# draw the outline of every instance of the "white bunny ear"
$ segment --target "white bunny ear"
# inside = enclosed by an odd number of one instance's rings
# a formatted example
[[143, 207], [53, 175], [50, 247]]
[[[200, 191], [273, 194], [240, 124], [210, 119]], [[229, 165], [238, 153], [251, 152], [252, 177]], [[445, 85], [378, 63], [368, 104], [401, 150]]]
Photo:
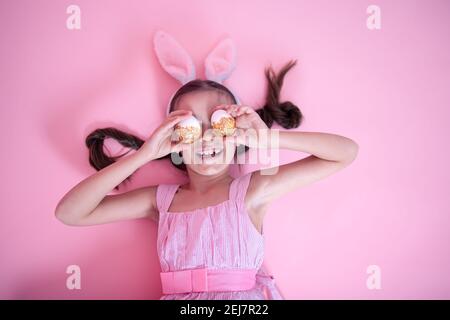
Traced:
[[158, 30], [154, 36], [153, 40], [154, 44], [154, 49], [158, 59], [163, 69], [176, 79], [183, 85], [188, 82], [196, 78], [195, 66], [192, 59], [186, 50], [170, 35], [164, 31]]
[[231, 38], [227, 38], [219, 42], [219, 43], [209, 54], [205, 60], [205, 75], [208, 80], [212, 80], [221, 83], [231, 75], [236, 66], [237, 60], [236, 48]]

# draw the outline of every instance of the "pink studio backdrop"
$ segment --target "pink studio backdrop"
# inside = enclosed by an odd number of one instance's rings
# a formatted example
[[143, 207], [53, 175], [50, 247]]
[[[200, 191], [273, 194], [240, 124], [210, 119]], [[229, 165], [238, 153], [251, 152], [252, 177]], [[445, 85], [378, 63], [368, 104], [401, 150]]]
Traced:
[[[273, 204], [265, 220], [266, 242], [266, 263], [287, 299], [349, 299], [450, 298], [449, 215], [448, 190], [450, 186], [449, 154], [450, 52], [449, 43], [450, 1], [185, 1], [1, 1], [0, 7], [1, 59], [1, 140], [3, 151], [1, 171], [0, 272], [0, 299], [52, 299], [105, 298], [158, 299], [161, 294], [156, 246], [156, 226], [152, 221], [137, 220], [87, 227], [69, 227], [54, 219], [54, 210], [59, 199], [75, 184], [95, 172], [89, 165], [84, 139], [93, 129], [111, 125], [147, 138], [160, 122], [170, 95], [180, 86], [160, 67], [152, 48], [152, 37], [157, 28], [171, 33], [191, 54], [202, 78], [204, 58], [218, 41], [229, 34], [238, 47], [238, 67], [226, 83], [240, 96], [244, 103], [259, 108], [264, 100], [265, 87], [264, 68], [271, 64], [277, 70], [290, 59], [298, 59], [298, 64], [286, 77], [281, 99], [297, 102], [306, 118], [299, 130], [329, 132], [351, 137], [361, 146], [358, 157], [352, 165], [326, 179], [291, 193]], [[154, 162], [142, 167], [119, 192], [153, 184], [182, 181], [184, 176], [167, 162]], [[81, 290], [67, 290], [66, 285], [66, 267], [74, 264], [81, 267]], [[381, 30], [370, 30], [366, 27], [367, 7], [372, 4], [381, 7]], [[81, 8], [81, 30], [66, 29], [67, 8], [72, 3]], [[368, 290], [366, 268], [375, 264], [381, 268], [381, 290]], [[307, 155], [284, 150], [280, 155], [283, 164]]]

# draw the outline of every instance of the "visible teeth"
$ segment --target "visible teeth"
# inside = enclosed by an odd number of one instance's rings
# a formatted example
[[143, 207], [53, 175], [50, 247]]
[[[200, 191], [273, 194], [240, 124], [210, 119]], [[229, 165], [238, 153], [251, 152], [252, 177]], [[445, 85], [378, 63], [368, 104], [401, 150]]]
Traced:
[[197, 155], [202, 156], [210, 156], [219, 154], [222, 150], [217, 151], [213, 150], [204, 150], [206, 151], [197, 152]]

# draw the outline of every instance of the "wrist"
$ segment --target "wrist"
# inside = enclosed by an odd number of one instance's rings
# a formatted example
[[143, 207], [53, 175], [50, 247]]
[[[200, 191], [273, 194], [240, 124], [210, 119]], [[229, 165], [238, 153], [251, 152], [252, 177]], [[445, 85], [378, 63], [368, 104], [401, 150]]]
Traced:
[[257, 135], [256, 136], [256, 147], [262, 149], [267, 149], [278, 148], [279, 144], [279, 130], [275, 129], [271, 129], [267, 127], [256, 130]]
[[141, 164], [139, 165], [143, 165], [155, 159], [155, 155], [144, 152], [140, 149], [138, 149], [133, 155], [138, 161]]

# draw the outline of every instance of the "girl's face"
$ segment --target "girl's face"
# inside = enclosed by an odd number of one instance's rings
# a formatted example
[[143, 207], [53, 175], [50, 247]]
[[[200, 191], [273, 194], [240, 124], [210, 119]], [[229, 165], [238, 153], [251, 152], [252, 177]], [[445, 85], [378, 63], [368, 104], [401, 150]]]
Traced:
[[[182, 96], [178, 101], [175, 110], [191, 110], [193, 116], [199, 120], [202, 130], [202, 136], [193, 143], [188, 145], [183, 149], [182, 154], [183, 160], [188, 169], [202, 175], [214, 175], [226, 170], [233, 159], [236, 149], [234, 145], [229, 143], [225, 143], [224, 137], [214, 135], [211, 125], [210, 120], [214, 108], [219, 105], [229, 104], [233, 104], [232, 99], [225, 93], [215, 90], [202, 90], [189, 93]], [[205, 151], [214, 151], [215, 155], [212, 157], [201, 153]]]

